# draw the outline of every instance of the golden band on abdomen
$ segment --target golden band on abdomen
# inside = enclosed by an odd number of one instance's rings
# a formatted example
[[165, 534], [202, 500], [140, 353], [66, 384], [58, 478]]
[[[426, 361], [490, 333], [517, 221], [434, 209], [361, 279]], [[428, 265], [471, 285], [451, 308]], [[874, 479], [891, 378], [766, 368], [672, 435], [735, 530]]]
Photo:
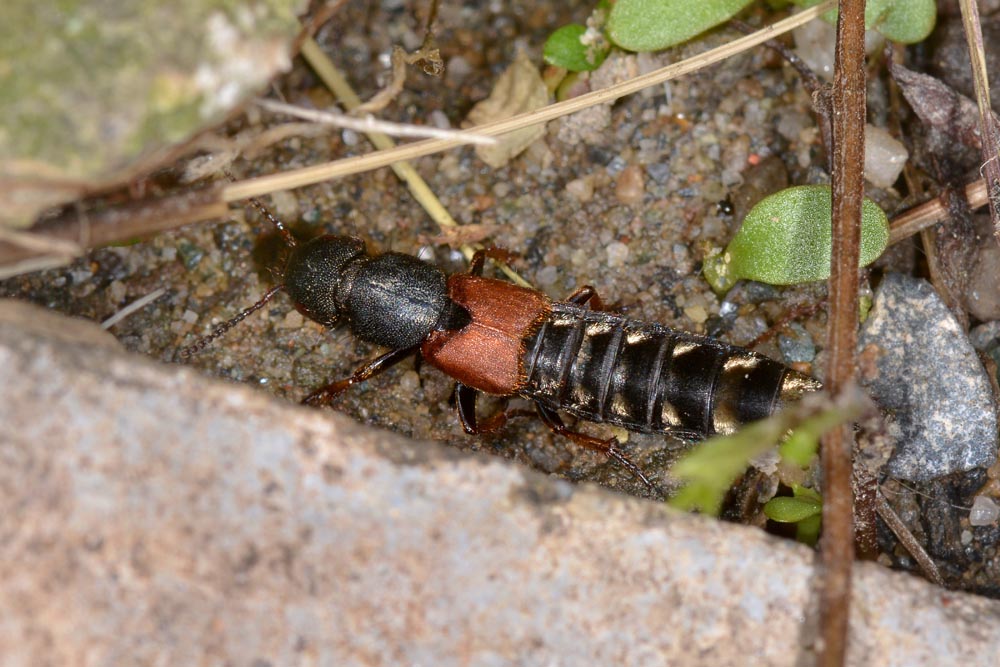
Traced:
[[594, 311], [569, 303], [554, 303], [550, 317], [525, 343], [525, 381], [518, 393], [555, 410], [561, 410], [590, 421], [611, 423], [633, 431], [669, 433], [684, 437], [700, 438], [717, 433], [730, 433], [740, 425], [770, 415], [782, 401], [792, 400], [819, 387], [819, 383], [773, 360], [740, 347], [652, 323], [637, 322], [613, 313]]

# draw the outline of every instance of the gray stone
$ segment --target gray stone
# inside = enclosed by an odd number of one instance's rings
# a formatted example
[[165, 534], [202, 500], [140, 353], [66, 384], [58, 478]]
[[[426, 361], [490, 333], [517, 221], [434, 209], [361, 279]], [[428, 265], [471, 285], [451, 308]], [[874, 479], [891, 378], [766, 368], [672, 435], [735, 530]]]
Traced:
[[801, 362], [810, 363], [815, 359], [816, 352], [815, 345], [810, 335], [802, 325], [797, 323], [791, 323], [788, 328], [788, 333], [779, 335], [778, 340], [778, 346], [784, 360], [789, 363]]
[[974, 348], [979, 351], [988, 351], [1000, 344], [1000, 320], [985, 322], [971, 329], [969, 333], [970, 342]]
[[[363, 427], [335, 413], [286, 404], [246, 387], [204, 379], [188, 368], [164, 366], [122, 351], [92, 324], [12, 302], [0, 302], [0, 422], [0, 649], [5, 667], [52, 664], [123, 665], [267, 664], [366, 665], [747, 665], [808, 665], [813, 663], [815, 558], [812, 550], [750, 529], [672, 512], [661, 505], [546, 478], [495, 458], [466, 454]], [[866, 562], [855, 569], [849, 665], [993, 665], [1000, 650], [1000, 603], [931, 586]]]
[[217, 123], [262, 90], [276, 73], [290, 69], [292, 43], [302, 28], [296, 16], [309, 5], [303, 0], [204, 0], [197, 2], [174, 2], [170, 0], [133, 0], [123, 3], [87, 0], [43, 7], [33, 0], [4, 0], [0, 32], [0, 51], [4, 94], [0, 96], [0, 226], [27, 226], [40, 211], [52, 205], [76, 200], [88, 192], [125, 184], [177, 157], [179, 144]]
[[873, 308], [861, 331], [859, 348], [862, 358], [870, 361], [864, 381], [879, 406], [893, 416], [902, 432], [887, 466], [889, 475], [903, 480], [922, 481], [993, 464], [997, 454], [997, 420], [989, 380], [968, 338], [930, 284], [923, 280], [898, 274], [887, 274], [876, 293]]

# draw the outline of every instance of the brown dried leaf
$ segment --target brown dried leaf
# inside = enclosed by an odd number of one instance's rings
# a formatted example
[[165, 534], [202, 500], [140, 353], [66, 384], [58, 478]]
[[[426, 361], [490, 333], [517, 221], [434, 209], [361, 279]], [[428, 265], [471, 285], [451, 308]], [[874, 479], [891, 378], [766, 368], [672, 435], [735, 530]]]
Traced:
[[982, 147], [978, 123], [978, 109], [974, 102], [935, 77], [913, 71], [890, 61], [890, 72], [898, 84], [905, 98], [919, 118], [928, 126], [953, 142], [958, 142], [966, 146], [978, 150]]
[[457, 248], [463, 245], [479, 243], [496, 234], [498, 225], [490, 223], [472, 223], [451, 227], [443, 227], [437, 235], [420, 235], [420, 243], [436, 245], [446, 245], [452, 248]]
[[[508, 118], [517, 114], [533, 111], [547, 105], [549, 97], [548, 90], [537, 68], [523, 51], [518, 51], [515, 60], [497, 81], [489, 97], [475, 105], [468, 115], [463, 126], [468, 127]], [[499, 136], [497, 144], [489, 146], [476, 146], [476, 154], [485, 162], [493, 168], [503, 167], [508, 161], [522, 152], [544, 134], [544, 125], [539, 124], [521, 129]]]

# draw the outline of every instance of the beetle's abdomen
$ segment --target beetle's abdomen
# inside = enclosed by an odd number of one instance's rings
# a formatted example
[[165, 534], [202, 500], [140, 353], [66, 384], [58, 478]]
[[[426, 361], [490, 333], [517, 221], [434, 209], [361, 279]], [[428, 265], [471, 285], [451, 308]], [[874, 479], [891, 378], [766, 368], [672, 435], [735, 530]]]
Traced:
[[556, 303], [548, 320], [526, 343], [525, 365], [527, 381], [520, 393], [555, 409], [562, 410], [591, 421], [611, 423], [635, 431], [672, 433], [690, 438], [734, 431], [739, 425], [768, 416], [783, 403], [819, 387], [819, 383], [761, 355], [713, 339], [675, 330], [657, 324], [632, 321], [616, 314], [588, 310], [572, 304]]

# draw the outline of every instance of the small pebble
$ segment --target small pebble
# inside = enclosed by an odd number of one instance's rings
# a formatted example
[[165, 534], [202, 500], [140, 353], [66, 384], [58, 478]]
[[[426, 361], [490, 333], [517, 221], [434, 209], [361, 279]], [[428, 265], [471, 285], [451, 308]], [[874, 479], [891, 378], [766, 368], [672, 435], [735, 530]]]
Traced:
[[451, 129], [451, 122], [447, 115], [441, 109], [436, 109], [430, 113], [429, 118], [430, 124], [439, 129]]
[[403, 373], [398, 383], [399, 389], [403, 394], [414, 394], [420, 389], [420, 381], [419, 374], [413, 370], [409, 370]]
[[559, 273], [557, 267], [553, 266], [548, 266], [535, 273], [535, 279], [540, 287], [547, 288], [553, 286], [557, 282]]
[[903, 144], [893, 137], [884, 129], [868, 124], [865, 129], [865, 153], [864, 168], [865, 178], [876, 187], [883, 188], [889, 188], [896, 182], [908, 158], [908, 152]]
[[110, 299], [113, 303], [120, 303], [125, 299], [127, 291], [123, 282], [119, 280], [114, 280], [109, 286], [107, 291]]
[[624, 159], [619, 156], [615, 156], [606, 166], [607, 173], [611, 176], [616, 176], [626, 168], [627, 164]]
[[814, 20], [796, 28], [792, 32], [796, 46], [795, 51], [806, 64], [811, 69], [821, 78], [828, 80], [832, 77], [834, 65], [834, 55], [836, 43], [836, 28], [822, 20]]
[[281, 323], [281, 328], [292, 329], [297, 329], [303, 326], [304, 322], [304, 317], [296, 310], [290, 310]]
[[789, 334], [781, 334], [778, 338], [778, 346], [786, 362], [812, 362], [816, 353], [815, 345], [811, 337], [802, 325], [793, 322], [789, 327]]
[[694, 305], [684, 309], [684, 313], [694, 324], [703, 324], [708, 318], [708, 314], [705, 308], [699, 305]]
[[586, 177], [572, 180], [566, 184], [566, 191], [577, 200], [584, 203], [589, 201], [593, 198], [594, 192], [593, 184], [591, 179]]
[[1000, 319], [1000, 285], [997, 280], [997, 275], [1000, 275], [1000, 248], [993, 237], [989, 236], [979, 248], [974, 270], [970, 272], [970, 278], [967, 286], [966, 299], [970, 313], [980, 320], [987, 322]]
[[623, 243], [619, 242], [613, 242], [607, 246], [608, 266], [614, 268], [620, 268], [626, 264], [629, 254], [629, 247]]
[[970, 341], [975, 349], [979, 351], [987, 351], [1000, 345], [1000, 320], [983, 323], [970, 330], [969, 335]]
[[288, 221], [296, 220], [300, 217], [299, 198], [289, 190], [275, 192], [271, 196], [271, 200], [277, 216], [279, 220]]
[[652, 180], [661, 185], [665, 184], [669, 179], [671, 175], [671, 171], [669, 163], [665, 162], [656, 162], [651, 164], [647, 165], [646, 170]]
[[975, 497], [969, 517], [970, 526], [986, 526], [995, 524], [1000, 514], [1000, 508], [990, 497], [983, 495], [979, 495]]
[[645, 193], [644, 178], [644, 173], [642, 167], [638, 165], [628, 165], [620, 174], [617, 180], [615, 191], [616, 198], [623, 204], [628, 205], [635, 204], [641, 202]]
[[81, 269], [70, 270], [69, 274], [73, 284], [78, 285], [87, 282], [93, 275], [92, 271], [88, 268], [83, 268]]
[[463, 56], [456, 56], [447, 61], [446, 72], [446, 80], [452, 84], [456, 84], [466, 79], [473, 69], [469, 62]]
[[178, 255], [185, 268], [189, 271], [193, 270], [203, 258], [205, 253], [201, 248], [187, 241], [181, 241], [178, 245]]

